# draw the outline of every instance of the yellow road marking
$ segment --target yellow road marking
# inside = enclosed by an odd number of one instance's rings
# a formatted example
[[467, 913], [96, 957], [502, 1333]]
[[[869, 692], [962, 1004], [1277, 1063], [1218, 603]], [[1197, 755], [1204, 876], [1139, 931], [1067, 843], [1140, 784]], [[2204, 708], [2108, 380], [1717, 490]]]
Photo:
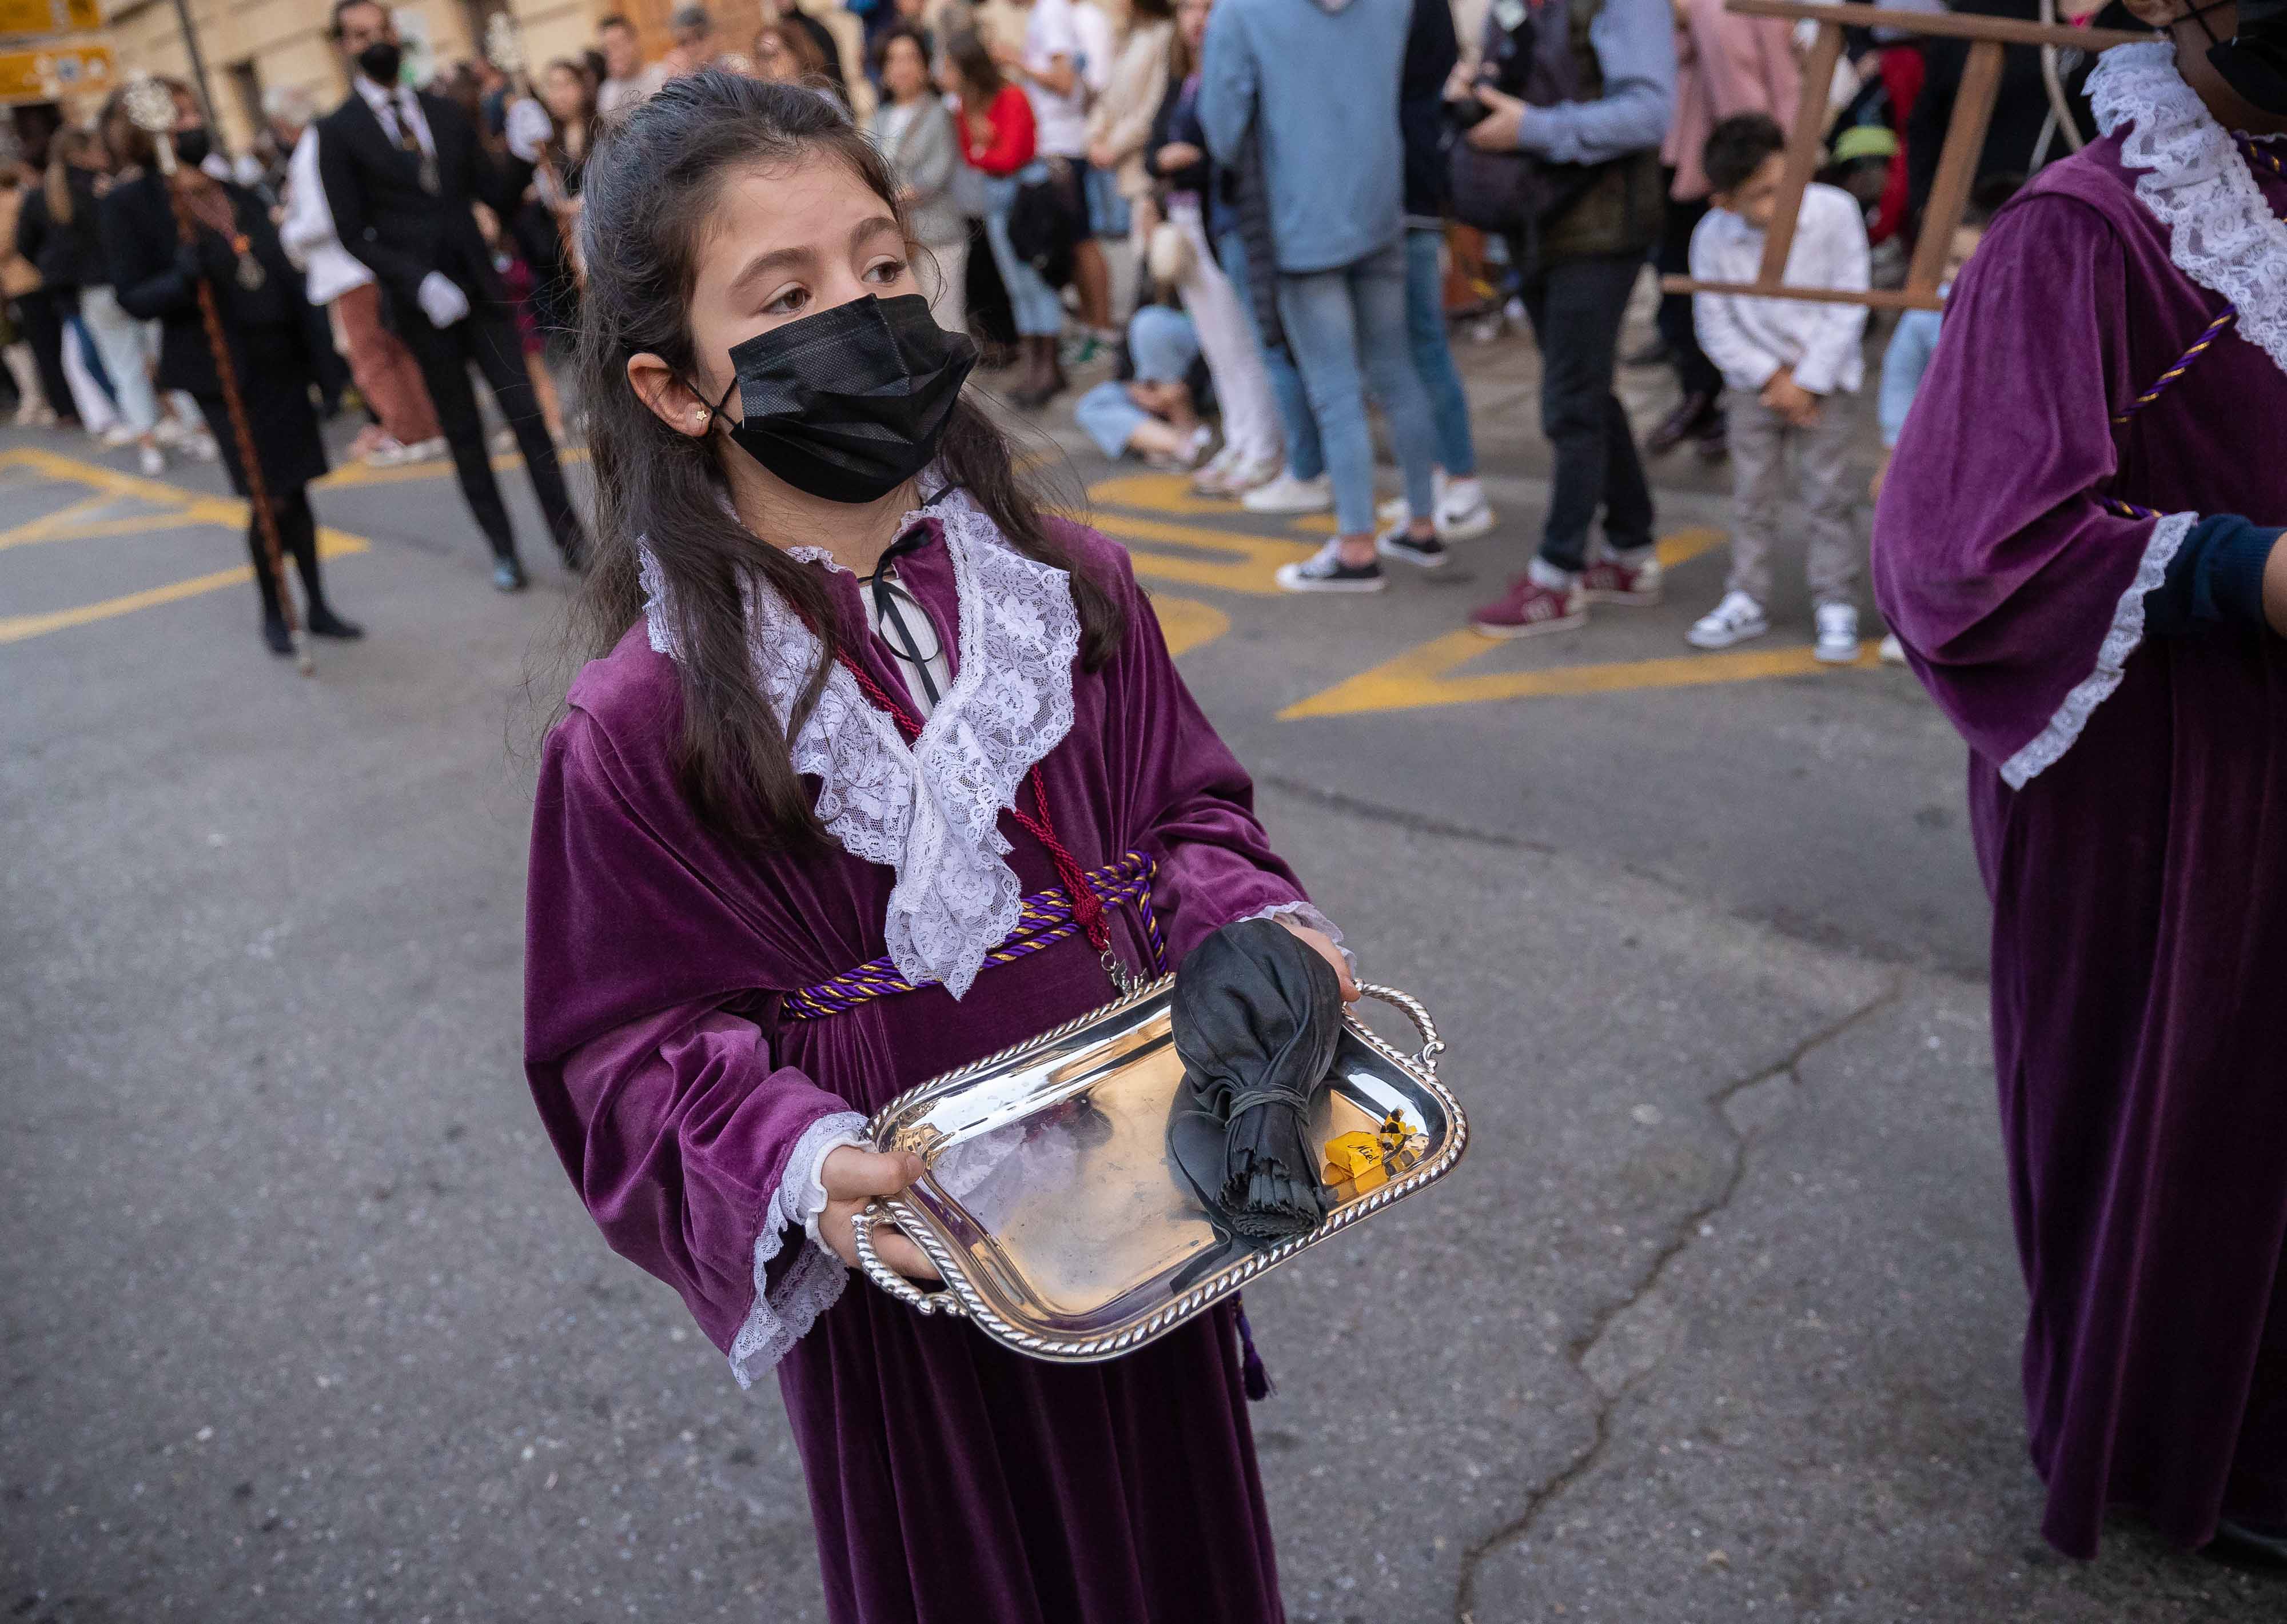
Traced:
[[1196, 516], [1245, 516], [1244, 509], [1231, 501], [1198, 496], [1191, 491], [1189, 476], [1171, 473], [1147, 473], [1116, 476], [1089, 486], [1090, 502], [1136, 508], [1158, 513]]
[[[328, 490], [439, 478], [455, 474], [456, 466], [448, 455], [419, 462], [379, 469], [360, 461], [343, 463], [313, 484], [317, 487]], [[525, 466], [519, 452], [494, 454], [489, 461], [495, 472], [513, 471]], [[584, 445], [558, 448], [559, 465], [570, 465], [588, 461], [590, 453]]]
[[[5, 644], [250, 582], [253, 578], [250, 564], [65, 610], [0, 618], [0, 644]], [[320, 557], [336, 557], [367, 550], [369, 542], [328, 529], [320, 530]]]
[[1185, 597], [1152, 594], [1150, 598], [1170, 654], [1179, 656], [1223, 636], [1231, 625], [1228, 615], [1207, 603]]
[[[1465, 703], [1740, 682], [1846, 668], [1819, 663], [1808, 647], [1673, 657], [1638, 661], [1571, 666], [1460, 676], [1448, 674], [1499, 645], [1476, 633], [1462, 627], [1279, 712], [1279, 720], [1430, 707]], [[1862, 642], [1855, 669], [1877, 666], [1878, 641]]]

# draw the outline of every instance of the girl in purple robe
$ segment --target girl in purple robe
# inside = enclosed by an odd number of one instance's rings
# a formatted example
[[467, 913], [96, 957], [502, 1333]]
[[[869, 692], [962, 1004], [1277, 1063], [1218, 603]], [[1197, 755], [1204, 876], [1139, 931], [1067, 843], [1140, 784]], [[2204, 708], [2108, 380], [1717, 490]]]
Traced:
[[1970, 822], [1994, 910], [1992, 1017], [2013, 1212], [2031, 1304], [2022, 1364], [2032, 1458], [2049, 1489], [2044, 1533], [2065, 1553], [2093, 1557], [2108, 1507], [2137, 1511], [2176, 1542], [2287, 1560], [2287, 95], [2259, 106], [2219, 69], [2239, 24], [2229, 4], [2194, 12], [2180, 0], [2129, 0], [2169, 38], [2107, 52], [2089, 82], [2102, 138], [2043, 171], [1998, 218], [1951, 296], [1937, 353], [1897, 447], [1878, 510], [1872, 557], [1878, 597], [1925, 684], [1968, 742]]
[[[578, 611], [590, 655], [546, 745], [534, 822], [528, 923], [526, 1071], [562, 1161], [613, 1248], [676, 1288], [743, 1384], [774, 1368], [808, 1478], [830, 1617], [843, 1624], [1260, 1624], [1283, 1616], [1246, 1412], [1234, 1313], [1215, 1313], [1119, 1361], [1072, 1368], [1021, 1359], [957, 1320], [922, 1316], [866, 1285], [844, 1291], [854, 1213], [919, 1175], [915, 1159], [859, 1147], [864, 1117], [910, 1086], [1080, 1015], [1115, 997], [1105, 960], [1149, 965], [1148, 935], [1118, 909], [1014, 963], [985, 963], [1017, 922], [1018, 900], [1135, 855], [1151, 863], [1150, 898], [1172, 960], [1226, 922], [1276, 915], [1349, 974], [1341, 951], [1253, 816], [1249, 780], [1193, 705], [1121, 551], [1088, 530], [1042, 516], [1017, 482], [999, 430], [959, 392], [975, 351], [927, 318], [889, 169], [837, 108], [809, 91], [705, 72], [670, 83], [600, 146], [587, 173], [582, 393], [591, 417], [602, 544]], [[825, 1013], [800, 993], [885, 956], [914, 989]], [[885, 1230], [882, 1258], [908, 1275], [930, 1273], [916, 1247]]]

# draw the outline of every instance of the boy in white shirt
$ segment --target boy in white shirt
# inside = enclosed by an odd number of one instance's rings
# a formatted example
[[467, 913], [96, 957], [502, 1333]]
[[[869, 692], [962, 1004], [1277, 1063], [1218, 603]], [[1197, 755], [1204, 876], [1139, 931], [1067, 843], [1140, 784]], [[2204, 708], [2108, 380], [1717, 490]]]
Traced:
[[[1719, 650], [1766, 633], [1771, 586], [1770, 553], [1779, 519], [1787, 445], [1794, 446], [1808, 530], [1807, 572], [1815, 610], [1817, 659], [1847, 664], [1859, 658], [1855, 590], [1862, 571], [1846, 465], [1853, 433], [1851, 401], [1863, 382], [1862, 339], [1869, 311], [1864, 304], [1695, 294], [1695, 324], [1701, 346], [1723, 374], [1736, 508], [1731, 570], [1724, 599], [1686, 634], [1693, 647]], [[1784, 169], [1784, 134], [1768, 115], [1750, 113], [1724, 120], [1712, 130], [1704, 153], [1713, 206], [1694, 232], [1690, 272], [1697, 280], [1740, 284], [1756, 280]], [[1858, 201], [1838, 188], [1815, 183], [1806, 189], [1783, 280], [1789, 286], [1861, 292], [1869, 287], [1869, 244]]]

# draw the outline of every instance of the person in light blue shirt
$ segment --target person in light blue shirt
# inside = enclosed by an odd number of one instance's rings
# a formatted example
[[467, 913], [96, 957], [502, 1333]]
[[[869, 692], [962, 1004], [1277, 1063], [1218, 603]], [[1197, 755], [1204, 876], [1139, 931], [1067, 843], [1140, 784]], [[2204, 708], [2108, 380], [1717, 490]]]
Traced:
[[[1213, 158], [1234, 169], [1254, 158], [1267, 203], [1275, 266], [1254, 267], [1255, 274], [1276, 274], [1277, 312], [1316, 420], [1333, 487], [1339, 535], [1311, 560], [1281, 568], [1278, 583], [1288, 591], [1372, 592], [1382, 589], [1381, 556], [1432, 569], [1449, 557], [1434, 528], [1436, 437], [1429, 401], [1411, 359], [1403, 236], [1403, 147], [1398, 119], [1399, 82], [1415, 0], [1215, 0], [1205, 36], [1197, 114]], [[1404, 473], [1409, 518], [1376, 540], [1373, 453], [1365, 404], [1368, 386], [1382, 406]]]

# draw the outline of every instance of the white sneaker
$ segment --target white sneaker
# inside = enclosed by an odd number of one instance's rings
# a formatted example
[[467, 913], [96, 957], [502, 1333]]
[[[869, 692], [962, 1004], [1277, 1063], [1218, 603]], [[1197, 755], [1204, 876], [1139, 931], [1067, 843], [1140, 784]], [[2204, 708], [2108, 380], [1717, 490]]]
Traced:
[[1729, 592], [1714, 609], [1693, 624], [1685, 635], [1690, 645], [1705, 650], [1721, 650], [1768, 633], [1769, 626], [1764, 609], [1745, 592]]
[[186, 432], [186, 426], [178, 418], [163, 415], [154, 428], [154, 438], [162, 447], [171, 447], [180, 443]]
[[1435, 518], [1438, 536], [1448, 542], [1475, 539], [1492, 531], [1498, 520], [1485, 496], [1481, 481], [1475, 477], [1448, 481], [1437, 501]]
[[449, 444], [446, 438], [441, 435], [408, 445], [406, 461], [412, 462], [431, 461], [446, 457], [449, 452]]
[[138, 464], [141, 473], [147, 477], [157, 477], [165, 471], [166, 464], [163, 453], [155, 445], [146, 445], [141, 448], [138, 457]]
[[377, 469], [393, 468], [411, 461], [410, 448], [384, 433], [360, 459], [367, 466]]
[[1245, 461], [1235, 464], [1223, 477], [1223, 492], [1228, 497], [1239, 498], [1272, 482], [1279, 477], [1283, 467], [1278, 460]]
[[1855, 606], [1843, 603], [1830, 603], [1818, 606], [1815, 614], [1816, 635], [1813, 657], [1822, 663], [1840, 665], [1855, 663], [1859, 658], [1858, 616]]
[[138, 432], [127, 423], [123, 422], [115, 423], [100, 435], [100, 444], [107, 449], [120, 449], [135, 443], [139, 438]]
[[186, 439], [183, 449], [194, 460], [205, 462], [214, 462], [219, 460], [218, 445], [210, 433], [201, 431], [192, 435]]
[[1240, 504], [1247, 511], [1262, 514], [1292, 515], [1326, 511], [1333, 506], [1330, 476], [1324, 474], [1310, 479], [1297, 478], [1288, 470], [1282, 470], [1278, 477], [1242, 496]]
[[1879, 647], [1878, 655], [1881, 664], [1903, 665], [1907, 662], [1905, 653], [1901, 641], [1894, 632], [1884, 636]]
[[1227, 443], [1198, 473], [1192, 481], [1191, 488], [1193, 494], [1213, 497], [1220, 497], [1228, 494], [1224, 480], [1238, 461], [1237, 448]]

